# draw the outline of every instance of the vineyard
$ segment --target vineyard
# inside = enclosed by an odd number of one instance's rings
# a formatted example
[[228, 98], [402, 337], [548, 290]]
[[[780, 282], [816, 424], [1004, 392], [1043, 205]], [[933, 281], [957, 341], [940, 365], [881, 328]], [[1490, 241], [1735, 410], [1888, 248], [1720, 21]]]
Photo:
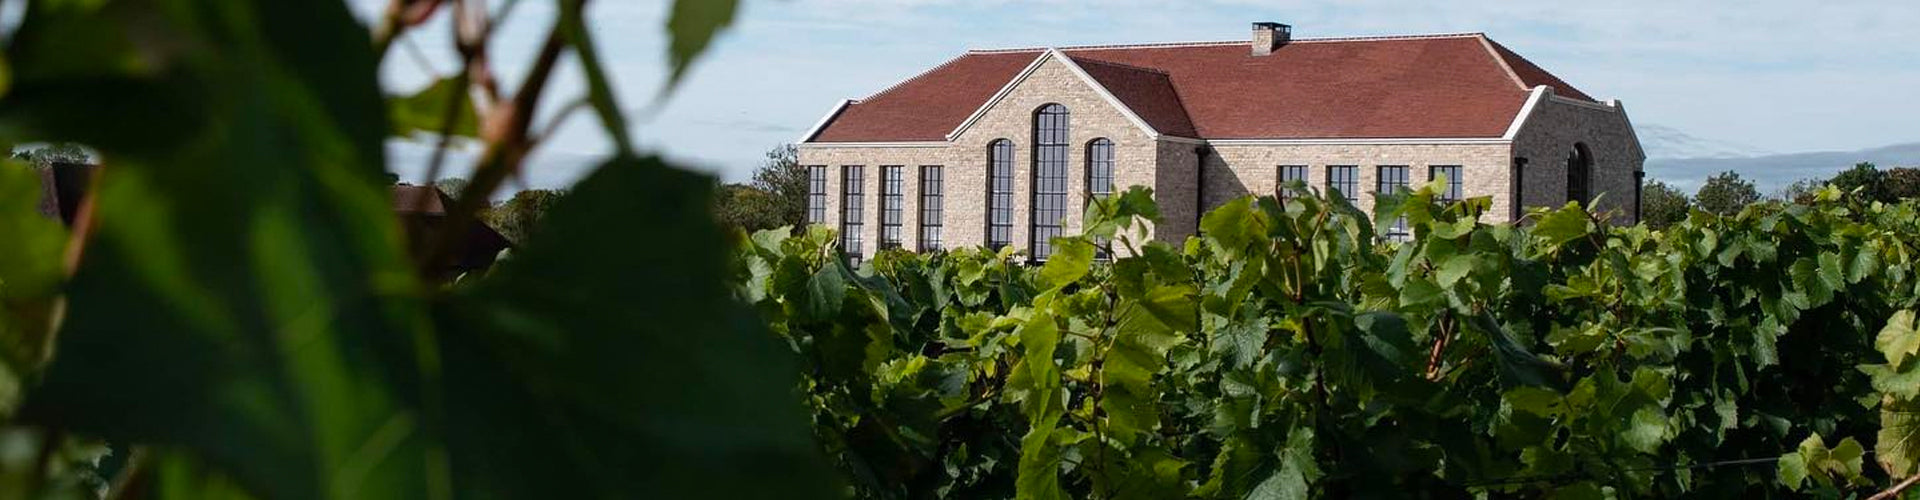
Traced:
[[[1149, 191], [1139, 188], [1087, 207], [1087, 235], [1058, 239], [1053, 260], [1025, 267], [1013, 253], [966, 249], [925, 256], [886, 252], [856, 272], [837, 257], [830, 229], [760, 232], [739, 244], [738, 289], [804, 363], [803, 386], [816, 436], [861, 498], [1071, 498], [1544, 497], [1861, 497], [1911, 485], [1920, 453], [1920, 335], [1915, 329], [1914, 236], [1920, 235], [1920, 205], [1857, 204], [1830, 187], [1810, 205], [1759, 204], [1728, 218], [1701, 212], [1665, 231], [1608, 226], [1576, 205], [1533, 212], [1522, 228], [1476, 223], [1486, 200], [1437, 205], [1431, 188], [1386, 197], [1372, 220], [1336, 197], [1245, 198], [1221, 206], [1203, 218], [1202, 235], [1179, 246], [1145, 240], [1144, 229], [1157, 215]], [[1375, 227], [1404, 215], [1417, 236], [1407, 243], [1380, 243]]]

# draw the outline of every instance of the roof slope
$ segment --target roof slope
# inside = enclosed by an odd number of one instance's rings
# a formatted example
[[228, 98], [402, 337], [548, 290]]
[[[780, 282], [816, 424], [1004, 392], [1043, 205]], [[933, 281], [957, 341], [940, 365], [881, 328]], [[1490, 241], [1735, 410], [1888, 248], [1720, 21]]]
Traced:
[[1502, 45], [1489, 39], [1487, 42], [1524, 83], [1529, 88], [1536, 86], [1545, 85], [1554, 88], [1557, 96], [1589, 101], [1598, 102], [1595, 99]]
[[968, 53], [861, 101], [850, 104], [811, 140], [823, 142], [939, 141], [955, 128], [1043, 53], [1039, 51], [996, 54]]
[[[1481, 138], [1502, 136], [1536, 85], [1551, 85], [1559, 96], [1590, 101], [1591, 97], [1480, 34], [1294, 40], [1264, 57], [1251, 56], [1246, 42], [1077, 47], [1060, 50], [1117, 99], [1163, 135], [1211, 139]], [[1041, 48], [971, 52], [865, 100], [850, 104], [810, 139], [815, 142], [941, 141], [1044, 52]]]
[[1169, 74], [1161, 71], [1084, 58], [1069, 56], [1090, 76], [1159, 133], [1183, 137], [1197, 137], [1197, 132], [1192, 121], [1181, 102]]

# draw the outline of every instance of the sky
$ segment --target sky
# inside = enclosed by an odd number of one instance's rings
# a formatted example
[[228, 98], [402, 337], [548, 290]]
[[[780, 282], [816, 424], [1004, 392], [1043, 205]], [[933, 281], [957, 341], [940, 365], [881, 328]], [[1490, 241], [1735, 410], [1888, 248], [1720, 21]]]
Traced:
[[[735, 23], [693, 67], [677, 92], [656, 101], [667, 73], [665, 23], [671, 0], [604, 0], [590, 3], [589, 23], [642, 148], [730, 181], [745, 180], [770, 148], [794, 141], [842, 99], [865, 97], [972, 49], [1188, 41], [1245, 40], [1254, 20], [1291, 23], [1296, 38], [1471, 32], [1483, 32], [1597, 98], [1622, 100], [1635, 124], [1655, 124], [1707, 139], [1742, 144], [1768, 152], [1845, 151], [1920, 140], [1920, 100], [1911, 96], [1920, 82], [1920, 3], [1909, 0], [1744, 1], [1624, 0], [1597, 2], [1462, 0], [1445, 1], [1135, 0], [743, 0]], [[611, 151], [605, 134], [589, 113], [577, 113], [531, 156], [523, 187], [562, 187]], [[409, 35], [385, 61], [382, 83], [393, 93], [405, 93], [455, 69], [445, 24], [436, 22]], [[554, 17], [550, 1], [520, 2], [490, 49], [504, 82], [517, 82]], [[427, 142], [399, 140], [389, 150], [403, 178], [422, 175]], [[546, 111], [585, 94], [577, 70], [569, 60], [548, 95]], [[386, 0], [349, 0], [363, 19], [372, 19]], [[471, 154], [455, 155], [456, 164], [471, 164]]]

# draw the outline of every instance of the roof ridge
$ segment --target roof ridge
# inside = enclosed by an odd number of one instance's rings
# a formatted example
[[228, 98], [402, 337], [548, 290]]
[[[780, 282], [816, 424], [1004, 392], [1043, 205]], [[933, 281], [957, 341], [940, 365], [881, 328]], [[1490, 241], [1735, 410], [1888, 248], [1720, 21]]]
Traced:
[[[996, 54], [1030, 52], [1044, 52], [1048, 50], [1075, 51], [1100, 50], [1173, 48], [1241, 45], [1248, 44], [1249, 40], [1225, 40], [1215, 41], [1159, 42], [1122, 44], [1102, 44], [1048, 47], [1029, 47], [990, 49], [969, 49], [966, 53], [977, 54]], [[1392, 35], [1302, 38], [1291, 39], [1288, 43], [1329, 43], [1416, 40], [1485, 37], [1485, 32], [1455, 32], [1445, 33], [1409, 35]]]
[[852, 103], [857, 104], [879, 98], [908, 84], [921, 80], [927, 76], [956, 63], [974, 53], [968, 52], [952, 58], [934, 67], [868, 96], [864, 99], [856, 100]]
[[1171, 77], [1170, 73], [1160, 69], [1132, 65], [1121, 63], [1095, 59], [1074, 57], [1070, 55], [1066, 55], [1077, 62], [1092, 63], [1115, 67], [1125, 69], [1141, 71]]

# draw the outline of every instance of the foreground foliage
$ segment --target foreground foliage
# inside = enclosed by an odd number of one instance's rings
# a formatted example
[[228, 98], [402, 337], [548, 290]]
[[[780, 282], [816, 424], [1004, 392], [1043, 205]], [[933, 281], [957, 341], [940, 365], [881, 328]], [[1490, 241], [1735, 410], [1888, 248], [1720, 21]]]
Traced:
[[[840, 491], [807, 433], [803, 408], [794, 400], [792, 360], [726, 287], [725, 234], [710, 220], [711, 180], [637, 153], [594, 52], [580, 0], [553, 1], [558, 16], [518, 84], [499, 83], [483, 63], [490, 23], [507, 18], [509, 5], [471, 0], [396, 0], [372, 35], [338, 1], [234, 0], [30, 1], [6, 43], [0, 89], [0, 144], [79, 142], [98, 154], [100, 173], [72, 231], [38, 213], [39, 175], [19, 165], [0, 165], [0, 450], [0, 498], [324, 499], [569, 498], [819, 498]], [[587, 77], [585, 94], [617, 150], [555, 206], [507, 263], [451, 286], [424, 277], [465, 235], [466, 224], [549, 130], [530, 125], [562, 55]], [[390, 131], [436, 130], [443, 137], [474, 132], [484, 122], [482, 159], [435, 240], [414, 263], [394, 219], [383, 147]], [[447, 10], [464, 69], [413, 97], [385, 97], [377, 79], [378, 62], [395, 37]], [[677, 1], [670, 30], [676, 75], [732, 17], [733, 1]], [[659, 234], [673, 234], [675, 245], [656, 245]]]
[[[1532, 213], [1527, 229], [1477, 223], [1486, 199], [1437, 206], [1430, 187], [1385, 200], [1372, 221], [1338, 198], [1236, 199], [1204, 217], [1201, 236], [1178, 246], [1139, 238], [1139, 223], [1155, 215], [1143, 188], [1088, 207], [1089, 235], [1057, 239], [1054, 259], [1033, 268], [1017, 265], [1013, 254], [968, 249], [927, 256], [887, 252], [856, 272], [837, 259], [830, 230], [758, 233], [742, 244], [739, 292], [808, 363], [803, 386], [813, 405], [815, 432], [864, 498], [1170, 498], [1447, 497], [1478, 495], [1537, 497], [1838, 497], [1875, 491], [1914, 476], [1919, 453], [1920, 337], [1914, 325], [1916, 205], [1849, 204], [1830, 188], [1812, 205], [1759, 204], [1727, 217], [1699, 211], [1665, 231], [1607, 226], [1575, 205]], [[1376, 244], [1378, 222], [1405, 215], [1417, 237], [1404, 244]], [[1106, 264], [1094, 258], [1110, 240], [1120, 258]]]

